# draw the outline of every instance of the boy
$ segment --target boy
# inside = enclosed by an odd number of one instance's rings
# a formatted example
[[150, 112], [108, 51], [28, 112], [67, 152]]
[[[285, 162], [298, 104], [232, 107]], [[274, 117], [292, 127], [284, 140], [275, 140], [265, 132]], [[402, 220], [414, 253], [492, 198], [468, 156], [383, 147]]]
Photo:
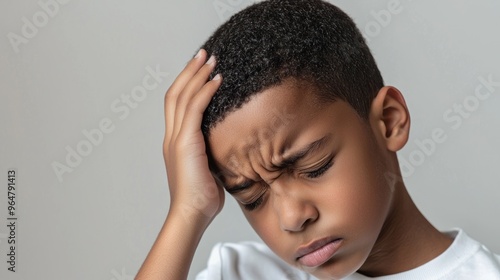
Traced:
[[166, 130], [164, 152], [171, 198], [170, 209], [163, 227], [136, 279], [185, 279], [197, 245], [203, 233], [215, 216], [221, 211], [224, 201], [224, 189], [238, 201], [246, 218], [268, 247], [253, 243], [219, 245], [212, 253], [207, 270], [199, 275], [198, 279], [315, 279], [408, 279], [500, 279], [500, 258], [459, 230], [441, 233], [429, 223], [413, 203], [402, 181], [396, 154], [408, 141], [410, 116], [402, 95], [395, 87], [385, 86], [376, 64], [359, 31], [350, 18], [336, 7], [320, 0], [270, 0], [251, 6], [234, 16], [214, 33], [176, 79], [167, 92], [165, 102]]

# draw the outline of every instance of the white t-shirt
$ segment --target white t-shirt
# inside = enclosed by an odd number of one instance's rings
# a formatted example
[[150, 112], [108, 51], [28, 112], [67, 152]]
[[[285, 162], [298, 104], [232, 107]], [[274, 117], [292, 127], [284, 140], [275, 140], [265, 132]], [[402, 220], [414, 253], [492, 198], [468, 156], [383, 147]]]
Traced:
[[[392, 275], [373, 278], [356, 273], [346, 278], [345, 280], [364, 280], [368, 279], [387, 280], [415, 280], [419, 279], [432, 280], [458, 280], [463, 279], [500, 280], [500, 255], [496, 255], [491, 252], [483, 245], [469, 237], [460, 228], [446, 233], [455, 239], [447, 250], [437, 257], [424, 265], [408, 271]], [[213, 249], [209, 258], [208, 267], [196, 276], [196, 280], [307, 280], [316, 280], [318, 279], [287, 264], [274, 254], [266, 245], [255, 242], [244, 242], [240, 243], [218, 243]]]

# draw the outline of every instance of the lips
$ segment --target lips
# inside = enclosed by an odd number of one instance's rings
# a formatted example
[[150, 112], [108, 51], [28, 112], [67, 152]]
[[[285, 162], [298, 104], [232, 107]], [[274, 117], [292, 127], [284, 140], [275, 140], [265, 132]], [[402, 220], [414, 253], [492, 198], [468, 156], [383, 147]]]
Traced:
[[328, 237], [313, 242], [308, 245], [301, 246], [297, 251], [295, 255], [295, 259], [302, 265], [308, 267], [316, 267], [321, 265], [328, 261], [335, 254], [342, 243], [342, 239], [338, 238]]

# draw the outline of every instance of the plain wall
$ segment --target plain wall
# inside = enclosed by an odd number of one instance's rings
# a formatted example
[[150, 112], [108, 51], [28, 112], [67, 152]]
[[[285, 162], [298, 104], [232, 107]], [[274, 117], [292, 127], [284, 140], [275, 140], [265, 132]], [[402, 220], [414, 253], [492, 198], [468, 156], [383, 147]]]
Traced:
[[[163, 110], [164, 92], [189, 59], [214, 29], [231, 15], [254, 2], [249, 0], [167, 1], [152, 0], [148, 1], [67, 1], [42, 0], [38, 1], [0, 1], [0, 97], [0, 216], [3, 224], [7, 224], [7, 172], [11, 167], [17, 169], [16, 210], [16, 273], [7, 271], [8, 227], [0, 225], [0, 279], [132, 279], [148, 252], [165, 218], [168, 209], [169, 195], [161, 149], [164, 131]], [[405, 164], [405, 180], [410, 192], [424, 214], [440, 229], [461, 228], [496, 252], [500, 252], [498, 215], [500, 211], [500, 145], [500, 85], [490, 86], [490, 95], [479, 100], [474, 94], [483, 79], [500, 82], [500, 34], [500, 2], [492, 0], [474, 1], [433, 1], [389, 0], [353, 1], [332, 1], [353, 17], [367, 38], [387, 84], [397, 86], [405, 95], [412, 117], [411, 139], [398, 156]], [[258, 239], [246, 222], [234, 200], [228, 196], [226, 206], [204, 235], [192, 265], [190, 279], [205, 266], [210, 249], [216, 242]], [[107, 131], [90, 145], [86, 135], [101, 127]], [[433, 133], [441, 133], [445, 139], [429, 145]], [[144, 90], [143, 81], [152, 77], [156, 85]], [[134, 93], [140, 101], [125, 101]], [[85, 154], [79, 161], [72, 150]], [[456, 113], [458, 106], [463, 106], [466, 113]]]

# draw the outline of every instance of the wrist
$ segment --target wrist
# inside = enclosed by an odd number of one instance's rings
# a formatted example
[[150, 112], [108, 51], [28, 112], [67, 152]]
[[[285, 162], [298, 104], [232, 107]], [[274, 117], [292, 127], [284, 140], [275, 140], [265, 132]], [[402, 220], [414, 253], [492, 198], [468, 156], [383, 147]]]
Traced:
[[205, 214], [205, 212], [194, 207], [188, 205], [182, 204], [172, 204], [170, 208], [168, 213], [167, 220], [170, 219], [175, 220], [177, 224], [182, 224], [197, 231], [204, 231], [209, 225], [215, 216], [212, 217]]

